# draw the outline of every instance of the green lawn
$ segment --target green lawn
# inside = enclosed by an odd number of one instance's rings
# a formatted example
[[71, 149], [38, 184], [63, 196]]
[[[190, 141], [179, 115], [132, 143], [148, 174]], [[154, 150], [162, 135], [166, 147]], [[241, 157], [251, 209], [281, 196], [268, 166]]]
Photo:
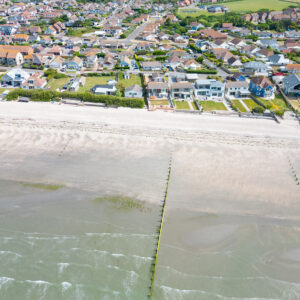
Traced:
[[242, 101], [244, 102], [249, 109], [251, 112], [253, 108], [259, 106], [254, 100], [250, 99], [243, 99]]
[[267, 100], [260, 98], [259, 99], [266, 107], [268, 109], [274, 112], [281, 110], [281, 111], [285, 111], [289, 110], [289, 109], [285, 102], [283, 98], [280, 94], [276, 94], [274, 99], [272, 100]]
[[65, 84], [69, 82], [70, 78], [69, 77], [67, 78], [54, 79], [54, 78], [49, 81], [48, 84], [51, 89], [56, 91], [57, 89], [61, 89]]
[[104, 76], [100, 77], [86, 77], [86, 81], [84, 86], [83, 87], [79, 87], [78, 92], [87, 92], [96, 85], [106, 84], [109, 79], [115, 79], [115, 77], [111, 76]]
[[253, 12], [257, 11], [261, 9], [269, 9], [277, 11], [281, 10], [288, 7], [293, 4], [293, 3], [280, 0], [243, 0], [239, 1], [235, 1], [227, 3], [224, 3], [225, 6], [229, 8], [230, 11], [237, 12], [248, 12], [253, 11]]
[[295, 109], [299, 111], [300, 111], [300, 100], [289, 100], [289, 101], [293, 107]]
[[153, 105], [159, 105], [157, 106], [162, 105], [169, 105], [169, 101], [167, 100], [150, 100], [149, 102]]
[[195, 17], [202, 15], [208, 16], [217, 15], [222, 15], [222, 13], [216, 13], [218, 14], [212, 13], [210, 13], [206, 10], [199, 9], [195, 8], [182, 8], [178, 9], [178, 15], [182, 17], [188, 17], [186, 16]]
[[176, 109], [189, 110], [190, 110], [190, 107], [187, 101], [174, 101]]
[[231, 101], [233, 104], [239, 111], [243, 113], [243, 112], [247, 112], [247, 111], [244, 106], [243, 106], [239, 100], [233, 100]]
[[192, 102], [192, 106], [194, 109], [195, 110], [199, 110], [195, 102]]
[[283, 98], [280, 94], [276, 94], [275, 99], [271, 101], [276, 105], [281, 109], [288, 110], [289, 110], [289, 108]]
[[119, 79], [117, 86], [120, 90], [122, 87], [125, 88], [129, 87], [135, 84], [137, 84], [141, 86], [142, 86], [141, 79], [139, 75], [135, 75], [131, 74], [129, 79]]
[[75, 29], [71, 28], [66, 31], [66, 36], [70, 36], [81, 37], [83, 34], [93, 32], [97, 29], [90, 27], [82, 27], [84, 28]]
[[205, 111], [222, 110], [227, 111], [227, 109], [223, 103], [222, 102], [208, 101], [199, 101], [204, 110]]

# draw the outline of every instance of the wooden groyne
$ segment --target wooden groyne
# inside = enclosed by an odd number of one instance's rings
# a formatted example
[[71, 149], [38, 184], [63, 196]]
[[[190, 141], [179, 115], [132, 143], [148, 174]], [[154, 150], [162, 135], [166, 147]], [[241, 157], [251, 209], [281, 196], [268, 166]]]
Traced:
[[168, 192], [169, 183], [171, 174], [172, 162], [172, 152], [169, 161], [168, 174], [165, 191], [162, 206], [159, 226], [157, 232], [158, 234], [157, 239], [154, 256], [153, 257], [153, 261], [151, 267], [151, 283], [149, 287], [149, 290], [148, 299], [151, 299], [152, 297], [153, 290], [155, 278], [157, 262], [158, 262], [158, 256], [163, 226], [164, 220], [165, 210]]

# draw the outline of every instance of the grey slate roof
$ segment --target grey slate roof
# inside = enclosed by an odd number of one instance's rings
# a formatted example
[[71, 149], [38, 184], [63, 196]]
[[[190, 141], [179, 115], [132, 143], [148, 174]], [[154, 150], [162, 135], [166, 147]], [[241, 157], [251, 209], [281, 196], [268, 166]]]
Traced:
[[283, 82], [283, 87], [284, 85], [285, 89], [289, 90], [293, 89], [298, 85], [300, 85], [300, 77], [294, 74], [290, 75], [284, 78], [282, 82]]

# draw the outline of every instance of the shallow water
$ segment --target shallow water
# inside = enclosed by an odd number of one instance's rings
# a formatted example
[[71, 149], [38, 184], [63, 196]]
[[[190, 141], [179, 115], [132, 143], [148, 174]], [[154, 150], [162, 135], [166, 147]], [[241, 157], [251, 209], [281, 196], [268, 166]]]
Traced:
[[149, 284], [150, 268], [154, 246], [154, 231], [155, 221], [158, 212], [155, 206], [144, 205], [142, 210], [116, 208], [113, 203], [94, 201], [99, 194], [94, 194], [68, 188], [63, 188], [57, 191], [46, 191], [23, 186], [19, 183], [1, 181], [2, 191], [6, 190], [5, 196], [1, 196], [0, 201], [1, 214], [0, 219], [0, 299], [145, 299]]

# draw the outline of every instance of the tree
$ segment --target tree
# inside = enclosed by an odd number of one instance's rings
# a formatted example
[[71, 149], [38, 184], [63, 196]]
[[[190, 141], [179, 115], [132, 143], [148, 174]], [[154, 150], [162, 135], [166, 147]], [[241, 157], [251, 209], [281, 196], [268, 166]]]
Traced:
[[58, 19], [62, 22], [68, 22], [69, 20], [68, 16], [65, 14], [63, 15]]

